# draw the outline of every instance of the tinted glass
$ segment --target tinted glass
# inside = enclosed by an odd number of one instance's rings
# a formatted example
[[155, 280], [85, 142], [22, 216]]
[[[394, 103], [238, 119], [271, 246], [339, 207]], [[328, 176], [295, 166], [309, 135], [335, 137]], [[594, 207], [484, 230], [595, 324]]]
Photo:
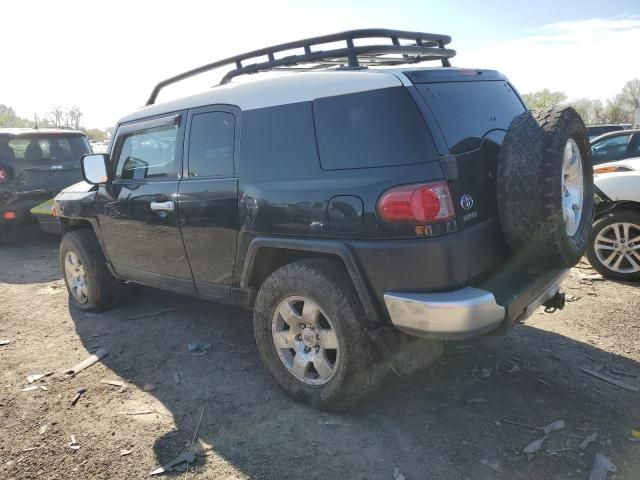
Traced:
[[628, 148], [631, 135], [629, 134], [623, 134], [607, 138], [597, 142], [592, 145], [592, 151], [593, 161], [599, 163], [618, 160], [635, 156], [628, 153]]
[[624, 128], [621, 126], [592, 126], [587, 128], [588, 135], [590, 138], [594, 138], [608, 132], [623, 130]]
[[296, 103], [252, 110], [242, 112], [241, 152], [239, 169], [245, 181], [273, 179], [282, 180], [282, 172], [287, 172], [288, 179], [311, 174], [319, 169], [319, 165], [313, 121], [311, 102]]
[[135, 132], [127, 135], [122, 143], [120, 150], [116, 172], [116, 178], [127, 180], [138, 180], [158, 178], [173, 178], [177, 176], [176, 159], [175, 160], [178, 125], [168, 125]]
[[83, 154], [90, 153], [89, 144], [84, 136], [50, 136], [48, 137], [35, 137], [13, 138], [8, 141], [8, 146], [12, 151], [7, 150], [8, 154], [16, 160], [24, 160], [30, 162], [34, 161], [76, 163], [79, 169], [80, 158]]
[[233, 154], [234, 148], [234, 134], [235, 120], [232, 114], [224, 112], [212, 112], [193, 115], [191, 125], [189, 144], [189, 177], [232, 176], [234, 172]]
[[496, 129], [507, 130], [514, 117], [526, 110], [508, 83], [501, 81], [483, 81], [467, 82], [450, 82], [423, 84], [415, 85], [418, 90], [435, 116], [452, 154], [477, 149], [483, 137], [490, 131]]
[[321, 164], [323, 168], [328, 170], [403, 165], [423, 162], [434, 159], [437, 154], [426, 125], [413, 99], [404, 87], [397, 87], [319, 99], [313, 102], [314, 117]]

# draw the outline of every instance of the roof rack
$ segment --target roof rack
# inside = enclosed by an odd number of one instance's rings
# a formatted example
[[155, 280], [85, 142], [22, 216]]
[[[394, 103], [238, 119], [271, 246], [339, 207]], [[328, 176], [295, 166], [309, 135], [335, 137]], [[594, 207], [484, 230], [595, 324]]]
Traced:
[[[235, 66], [223, 76], [220, 84], [226, 84], [236, 76], [261, 72], [277, 69], [296, 70], [313, 70], [336, 65], [354, 69], [372, 66], [389, 66], [415, 63], [432, 60], [441, 60], [443, 66], [450, 67], [449, 58], [455, 56], [455, 50], [445, 48], [451, 41], [451, 36], [435, 34], [386, 29], [359, 29], [305, 39], [281, 44], [252, 51], [214, 62], [182, 73], [162, 81], [155, 86], [146, 104], [153, 105], [159, 93], [164, 87], [212, 70], [229, 65]], [[389, 40], [386, 44], [378, 43], [371, 45], [356, 45], [355, 41], [361, 39]], [[329, 50], [321, 50], [323, 44], [346, 42], [344, 46], [331, 45]], [[302, 48], [304, 53], [291, 51], [289, 55], [278, 57], [276, 54]], [[256, 63], [246, 64], [249, 59], [260, 60]], [[266, 56], [266, 60], [256, 58]], [[316, 50], [312, 47], [321, 47]]]

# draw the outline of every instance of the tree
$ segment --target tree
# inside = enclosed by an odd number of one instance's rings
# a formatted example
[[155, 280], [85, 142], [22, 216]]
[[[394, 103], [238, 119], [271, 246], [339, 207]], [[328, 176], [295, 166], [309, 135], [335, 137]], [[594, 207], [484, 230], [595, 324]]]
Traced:
[[0, 127], [30, 127], [34, 124], [30, 120], [19, 117], [16, 113], [13, 108], [3, 104], [0, 104]]
[[633, 123], [633, 112], [630, 110], [622, 93], [620, 93], [611, 100], [608, 100], [604, 111], [605, 123]]
[[621, 102], [632, 112], [639, 108], [640, 108], [640, 78], [635, 78], [625, 83], [621, 92]]
[[530, 109], [536, 109], [552, 107], [563, 104], [567, 99], [567, 95], [561, 91], [551, 91], [548, 89], [544, 89], [539, 91], [534, 92], [522, 95], [525, 101]]
[[51, 111], [46, 113], [45, 118], [54, 126], [64, 126], [63, 124], [65, 116], [65, 112], [62, 106], [57, 106], [59, 107], [54, 107]]
[[585, 98], [581, 98], [570, 101], [568, 105], [574, 108], [582, 118], [586, 125], [592, 125], [605, 123], [605, 119], [604, 112], [605, 108], [601, 100]]
[[74, 106], [75, 107], [68, 108], [65, 112], [65, 120], [66, 126], [77, 130], [80, 129], [81, 123], [80, 124], [83, 114], [78, 107]]
[[93, 129], [88, 129], [86, 132], [89, 139], [93, 142], [104, 142], [106, 138], [106, 134], [105, 132], [101, 130], [96, 128], [91, 128]]

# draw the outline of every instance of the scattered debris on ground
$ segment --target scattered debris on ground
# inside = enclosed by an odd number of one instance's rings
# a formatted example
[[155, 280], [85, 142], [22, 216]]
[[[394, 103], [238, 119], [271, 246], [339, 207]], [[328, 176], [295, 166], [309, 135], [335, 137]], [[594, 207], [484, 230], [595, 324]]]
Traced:
[[96, 363], [109, 354], [105, 349], [100, 349], [87, 358], [70, 369], [65, 371], [65, 374], [71, 375], [73, 376]]
[[64, 446], [72, 450], [78, 450], [81, 448], [80, 447], [79, 443], [74, 435], [71, 435], [71, 441]]
[[123, 382], [114, 380], [103, 380], [99, 383], [103, 384], [116, 387], [122, 388], [126, 385]]
[[71, 406], [75, 406], [79, 400], [81, 396], [85, 393], [87, 389], [86, 388], [82, 388], [80, 389], [79, 389], [74, 397], [71, 402]]
[[136, 315], [130, 316], [129, 315], [128, 320], [136, 320], [151, 317], [155, 317], [168, 313], [177, 311], [174, 309], [176, 308], [166, 308], [168, 309], [164, 309], [151, 313], [147, 313]]
[[629, 391], [636, 392], [640, 392], [640, 386], [636, 386], [615, 378], [606, 374], [601, 373], [589, 368], [585, 367], [580, 367], [580, 370], [595, 377], [612, 384]]
[[578, 447], [582, 450], [585, 450], [588, 446], [589, 445], [597, 440], [598, 436], [598, 432], [594, 432], [586, 437], [585, 438]]
[[126, 415], [133, 416], [140, 415], [144, 415], [156, 413], [155, 411], [151, 410], [139, 410], [135, 411], [131, 411], [129, 412], [123, 411], [118, 411], [117, 413], [121, 415]]
[[189, 464], [193, 463], [195, 460], [196, 454], [190, 451], [185, 451], [175, 458], [168, 462], [156, 468], [150, 472], [150, 475], [156, 475], [171, 471], [176, 467], [184, 463]]
[[613, 473], [617, 472], [617, 468], [610, 459], [601, 453], [597, 453], [595, 456], [592, 468], [589, 476], [589, 480], [605, 480], [609, 472]]
[[485, 459], [481, 459], [480, 462], [483, 465], [498, 473], [503, 473], [503, 470], [497, 464], [490, 462], [489, 461]]
[[394, 480], [406, 480], [406, 478], [401, 472], [399, 467], [394, 467]]
[[32, 383], [45, 377], [45, 374], [35, 374], [27, 376], [27, 381], [28, 383]]
[[0, 346], [2, 346], [9, 345], [11, 342], [11, 340], [7, 339], [1, 339], [0, 342]]
[[190, 352], [191, 352], [195, 355], [204, 355], [209, 349], [210, 351], [211, 345], [208, 343], [190, 343], [187, 347]]

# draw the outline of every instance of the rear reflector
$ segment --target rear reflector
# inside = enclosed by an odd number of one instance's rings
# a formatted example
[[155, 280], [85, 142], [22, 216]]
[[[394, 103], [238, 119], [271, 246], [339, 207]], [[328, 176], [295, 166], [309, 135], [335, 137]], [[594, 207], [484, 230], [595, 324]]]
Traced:
[[381, 217], [386, 221], [392, 223], [400, 223], [421, 224], [443, 222], [453, 219], [455, 214], [447, 182], [436, 182], [432, 183], [408, 185], [392, 188], [382, 195], [378, 203], [378, 210]]
[[6, 220], [14, 220], [16, 217], [16, 213], [12, 211], [8, 211], [3, 213], [3, 218]]

